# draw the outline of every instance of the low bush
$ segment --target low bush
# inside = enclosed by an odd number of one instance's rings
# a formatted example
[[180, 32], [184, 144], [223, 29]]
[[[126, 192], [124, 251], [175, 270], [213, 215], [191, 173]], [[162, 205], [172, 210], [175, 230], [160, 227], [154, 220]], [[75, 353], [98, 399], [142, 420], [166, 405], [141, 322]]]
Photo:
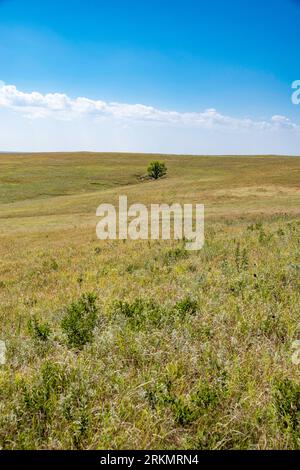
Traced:
[[66, 313], [61, 322], [61, 327], [67, 338], [68, 346], [80, 349], [87, 343], [91, 341], [93, 337], [93, 332], [96, 325], [98, 314], [98, 309], [96, 303], [97, 296], [92, 293], [88, 293], [82, 295], [78, 301], [72, 303], [67, 309]]

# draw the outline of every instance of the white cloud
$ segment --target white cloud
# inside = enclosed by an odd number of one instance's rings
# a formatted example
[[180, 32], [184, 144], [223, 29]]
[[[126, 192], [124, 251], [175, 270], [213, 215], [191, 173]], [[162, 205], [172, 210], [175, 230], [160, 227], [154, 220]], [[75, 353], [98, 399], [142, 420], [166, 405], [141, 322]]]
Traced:
[[81, 117], [106, 118], [127, 122], [140, 122], [145, 123], [149, 122], [172, 126], [178, 126], [186, 128], [217, 129], [235, 131], [266, 131], [282, 129], [296, 129], [300, 128], [288, 118], [280, 115], [275, 115], [269, 120], [256, 120], [245, 118], [235, 118], [221, 114], [215, 109], [208, 109], [202, 112], [187, 112], [167, 111], [140, 104], [131, 104], [112, 102], [108, 103], [100, 100], [94, 100], [83, 97], [72, 98], [62, 93], [52, 93], [42, 94], [35, 91], [28, 93], [20, 91], [13, 85], [7, 85], [0, 81], [0, 108], [9, 109], [29, 118], [44, 118], [48, 117], [60, 120], [75, 120]]
[[129, 152], [216, 154], [282, 154], [299, 155], [300, 143], [300, 126], [291, 121], [288, 117], [277, 114], [267, 119], [258, 119], [240, 118], [224, 115], [213, 108], [200, 112], [183, 112], [164, 110], [141, 104], [131, 104], [94, 100], [84, 97], [73, 98], [63, 93], [49, 93], [43, 94], [35, 91], [30, 93], [22, 92], [12, 85], [7, 85], [0, 81], [0, 151], [68, 151], [79, 150]]
[[271, 120], [273, 124], [274, 125], [281, 128], [296, 128], [297, 126], [288, 118], [284, 116], [280, 115], [274, 115], [271, 119]]

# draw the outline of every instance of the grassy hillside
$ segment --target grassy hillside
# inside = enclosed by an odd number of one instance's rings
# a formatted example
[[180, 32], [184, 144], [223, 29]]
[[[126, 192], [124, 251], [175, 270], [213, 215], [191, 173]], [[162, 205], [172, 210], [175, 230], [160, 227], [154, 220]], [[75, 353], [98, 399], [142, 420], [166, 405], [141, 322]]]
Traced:
[[[157, 181], [140, 181], [148, 165], [157, 156], [147, 155], [77, 153], [73, 154], [0, 154], [0, 338], [7, 343], [7, 364], [0, 367], [0, 448], [70, 448], [74, 449], [181, 448], [232, 449], [300, 448], [300, 398], [299, 367], [292, 363], [292, 342], [300, 337], [299, 231], [300, 227], [300, 159], [285, 157], [219, 157], [161, 156], [169, 170], [167, 178]], [[206, 208], [206, 241], [200, 252], [186, 252], [181, 242], [98, 241], [95, 232], [97, 206], [104, 202], [116, 202], [120, 194], [126, 194], [131, 202], [153, 203], [190, 202], [204, 203]], [[84, 323], [77, 322], [78, 311], [84, 316]]]

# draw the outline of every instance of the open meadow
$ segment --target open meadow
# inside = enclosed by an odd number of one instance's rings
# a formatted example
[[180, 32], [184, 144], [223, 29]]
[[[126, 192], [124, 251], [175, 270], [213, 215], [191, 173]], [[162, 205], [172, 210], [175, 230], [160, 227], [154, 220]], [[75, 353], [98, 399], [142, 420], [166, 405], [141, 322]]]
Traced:
[[[0, 449], [300, 449], [300, 366], [292, 360], [294, 340], [300, 340], [300, 158], [272, 156], [209, 157], [139, 154], [47, 153], [41, 154], [0, 154], [0, 337], [7, 345], [6, 364], [0, 366]], [[96, 236], [96, 209], [100, 203], [117, 203], [119, 195], [127, 195], [129, 203], [203, 203], [205, 207], [205, 245], [201, 251], [185, 251], [182, 241], [99, 241]], [[168, 168], [167, 176], [157, 181], [142, 180], [150, 161], [163, 160]]]

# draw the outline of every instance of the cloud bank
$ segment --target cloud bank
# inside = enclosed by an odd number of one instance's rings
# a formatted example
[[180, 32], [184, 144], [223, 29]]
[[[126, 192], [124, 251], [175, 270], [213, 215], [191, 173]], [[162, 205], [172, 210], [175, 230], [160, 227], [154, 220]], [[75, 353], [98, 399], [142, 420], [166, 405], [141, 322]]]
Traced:
[[0, 82], [0, 108], [11, 110], [28, 118], [34, 119], [51, 118], [56, 120], [73, 121], [83, 117], [93, 118], [95, 120], [112, 119], [118, 122], [147, 123], [151, 122], [163, 125], [205, 129], [216, 129], [233, 131], [244, 130], [268, 131], [281, 129], [299, 129], [298, 125], [291, 121], [287, 116], [275, 115], [268, 120], [256, 120], [245, 118], [237, 118], [221, 114], [215, 109], [208, 109], [202, 112], [181, 112], [169, 110], [163, 110], [142, 104], [132, 104], [112, 102], [107, 102], [100, 100], [94, 100], [84, 97], [72, 98], [62, 93], [48, 93], [44, 94], [34, 91], [28, 93], [18, 90], [16, 86]]
[[280, 114], [272, 116], [268, 119], [238, 118], [223, 114], [214, 109], [209, 109], [197, 112], [181, 112], [173, 110], [165, 110], [142, 104], [129, 104], [90, 99], [86, 97], [71, 97], [62, 93], [41, 93], [37, 91], [27, 92], [21, 91], [15, 86], [0, 82], [0, 151], [78, 151], [82, 150], [113, 152], [136, 152], [194, 154], [281, 154], [300, 155], [300, 126], [293, 122], [287, 117]]

